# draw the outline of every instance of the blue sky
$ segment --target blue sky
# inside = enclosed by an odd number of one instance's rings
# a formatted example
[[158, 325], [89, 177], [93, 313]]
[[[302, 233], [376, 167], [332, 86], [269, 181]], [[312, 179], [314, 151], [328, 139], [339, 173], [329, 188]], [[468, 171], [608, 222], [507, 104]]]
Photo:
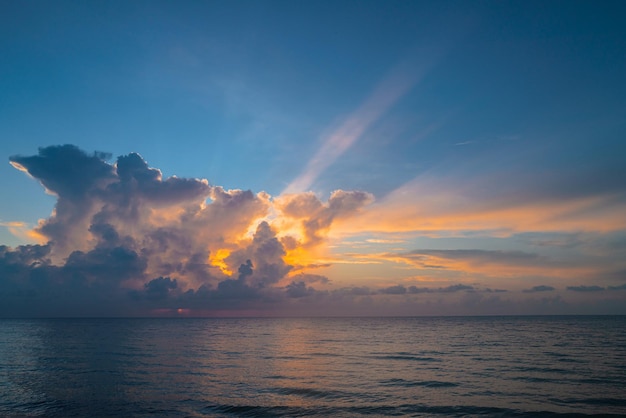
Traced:
[[[83, 223], [62, 223], [63, 193], [39, 185], [51, 180], [32, 171], [57, 157], [55, 179], [83, 174], [61, 168], [99, 151], [115, 177], [120, 157], [137, 152], [148, 165], [161, 171], [163, 184], [172, 174], [181, 179], [207, 179], [209, 189], [199, 185], [195, 203], [213, 202], [218, 191], [250, 190], [264, 210], [242, 212], [238, 233], [225, 232], [218, 238], [192, 238], [214, 271], [222, 263], [231, 264], [202, 282], [199, 276], [157, 267], [154, 259], [144, 259], [146, 267], [118, 287], [127, 291], [147, 291], [154, 278], [177, 280], [176, 287], [162, 288], [163, 306], [210, 311], [212, 304], [197, 306], [180, 298], [191, 289], [197, 294], [203, 283], [219, 297], [219, 284], [237, 278], [237, 251], [252, 251], [254, 231], [265, 220], [283, 249], [274, 264], [278, 277], [261, 286], [256, 273], [241, 278], [249, 288], [264, 287], [290, 294], [303, 305], [275, 303], [277, 313], [312, 313], [321, 306], [343, 313], [406, 314], [496, 313], [515, 302], [518, 312], [624, 312], [625, 257], [626, 149], [626, 31], [621, 18], [626, 10], [622, 2], [494, 2], [349, 1], [341, 2], [24, 2], [3, 2], [0, 6], [0, 152], [6, 163], [0, 166], [0, 242], [16, 250], [21, 245], [49, 245], [49, 265], [66, 269], [73, 250], [93, 261], [103, 244], [90, 227], [96, 224], [92, 217], [113, 205], [112, 201], [71, 202], [74, 208], [91, 206]], [[75, 145], [84, 155], [65, 148], [40, 160], [22, 160], [38, 154], [40, 146]], [[127, 234], [127, 244], [114, 246], [142, 256], [140, 235]], [[366, 288], [352, 300], [354, 311], [342, 311], [333, 300]], [[163, 221], [143, 215], [143, 237], [163, 227]], [[58, 236], [41, 228], [46, 222], [76, 239], [61, 247]], [[122, 240], [126, 217], [107, 220]], [[175, 219], [180, 233], [195, 234], [180, 217]], [[222, 218], [204, 213], [209, 230]], [[8, 164], [10, 158], [31, 174], [38, 182]], [[263, 304], [242, 311], [268, 313]], [[171, 182], [165, 194], [187, 182]], [[536, 298], [534, 293], [550, 294], [551, 300]], [[477, 311], [471, 297], [484, 300]], [[487, 300], [486, 292], [506, 289]], [[128, 301], [120, 304], [120, 311], [131, 309]], [[141, 207], [155, 205], [138, 197]], [[183, 259], [194, 258], [189, 254], [169, 255]], [[461, 299], [445, 300], [449, 293]]]

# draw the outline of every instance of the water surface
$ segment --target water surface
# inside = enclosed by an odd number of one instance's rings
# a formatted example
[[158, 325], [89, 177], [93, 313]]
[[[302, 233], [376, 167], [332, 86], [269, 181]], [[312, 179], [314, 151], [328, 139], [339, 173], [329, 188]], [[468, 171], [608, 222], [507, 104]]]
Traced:
[[0, 415], [62, 417], [80, 416], [135, 417], [152, 415], [189, 417], [268, 416], [504, 416], [578, 414], [607, 414], [626, 415], [626, 317], [478, 317], [474, 318], [326, 318], [302, 319], [91, 319], [0, 320]]

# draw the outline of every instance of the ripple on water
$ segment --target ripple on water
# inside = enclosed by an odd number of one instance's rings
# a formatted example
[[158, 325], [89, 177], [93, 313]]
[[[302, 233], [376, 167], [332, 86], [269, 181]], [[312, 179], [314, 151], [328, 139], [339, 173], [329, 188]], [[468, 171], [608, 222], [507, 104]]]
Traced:
[[443, 388], [456, 387], [460, 385], [452, 382], [440, 381], [426, 380], [428, 381], [412, 381], [396, 378], [392, 378], [394, 379], [389, 379], [380, 381], [380, 384], [384, 386], [409, 387], [416, 387], [439, 388]]

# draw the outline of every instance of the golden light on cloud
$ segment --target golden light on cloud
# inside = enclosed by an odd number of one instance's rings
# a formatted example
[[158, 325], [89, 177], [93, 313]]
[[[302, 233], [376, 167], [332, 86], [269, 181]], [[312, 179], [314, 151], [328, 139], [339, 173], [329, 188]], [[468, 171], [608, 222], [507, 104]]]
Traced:
[[380, 259], [406, 265], [421, 271], [442, 272], [459, 272], [464, 274], [501, 279], [506, 278], [526, 276], [541, 276], [555, 278], [567, 278], [578, 277], [582, 278], [596, 274], [601, 270], [600, 266], [594, 266], [586, 264], [573, 262], [562, 262], [546, 259], [530, 254], [518, 252], [458, 250], [442, 251], [415, 251], [410, 253], [390, 254], [372, 254], [368, 256], [375, 260]]
[[216, 251], [212, 253], [209, 259], [210, 264], [218, 267], [221, 271], [223, 273], [228, 276], [232, 276], [233, 272], [229, 268], [225, 261], [225, 259], [231, 254], [230, 250], [221, 248]]
[[25, 173], [30, 177], [32, 178], [32, 177], [26, 168], [21, 164], [17, 162], [13, 161], [9, 161], [10, 165], [17, 169], [18, 170]]
[[564, 231], [609, 232], [626, 228], [626, 203], [609, 195], [563, 199], [531, 199], [524, 201], [494, 197], [472, 197], [468, 192], [454, 188], [424, 184], [414, 182], [398, 189], [377, 202], [370, 205], [354, 217], [345, 221], [339, 220], [335, 223], [333, 232], [338, 236], [346, 236], [357, 233], [369, 232], [390, 233], [415, 232], [427, 236], [457, 235], [472, 231], [491, 236], [509, 236], [514, 233], [527, 232], [560, 232]]
[[[18, 162], [10, 160], [9, 163], [12, 166], [16, 169], [27, 174], [28, 176], [29, 177], [35, 179], [29, 172], [27, 168], [23, 165]], [[56, 193], [50, 190], [42, 183], [42, 185], [46, 194], [57, 197], [56, 196], [58, 195]]]
[[40, 233], [30, 225], [25, 222], [17, 221], [12, 221], [8, 222], [0, 222], [0, 226], [6, 227], [11, 234], [15, 237], [23, 241], [31, 243], [41, 244], [45, 244], [48, 240], [44, 235]]

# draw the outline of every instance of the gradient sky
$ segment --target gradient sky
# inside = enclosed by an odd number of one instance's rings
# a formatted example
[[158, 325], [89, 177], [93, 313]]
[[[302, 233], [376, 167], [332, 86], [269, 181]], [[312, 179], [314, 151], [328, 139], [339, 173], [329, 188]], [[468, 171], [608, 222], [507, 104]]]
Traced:
[[0, 172], [0, 316], [253, 315], [425, 315], [626, 313], [626, 3], [619, 1], [309, 1], [202, 1], [170, 2], [148, 1], [1, 1], [0, 12], [0, 154], [4, 160]]

